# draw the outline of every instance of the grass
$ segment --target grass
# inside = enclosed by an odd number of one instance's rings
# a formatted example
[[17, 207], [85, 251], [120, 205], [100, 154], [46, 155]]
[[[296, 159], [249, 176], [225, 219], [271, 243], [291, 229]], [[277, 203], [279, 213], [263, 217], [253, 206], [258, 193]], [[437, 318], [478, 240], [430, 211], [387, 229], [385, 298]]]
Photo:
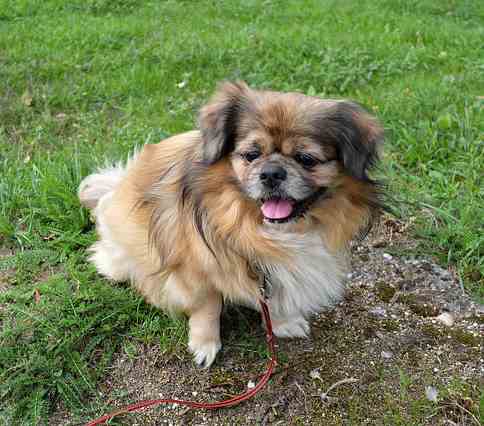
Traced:
[[86, 211], [80, 209], [75, 193], [80, 179], [106, 158], [122, 159], [138, 144], [155, 142], [168, 135], [193, 128], [196, 109], [208, 98], [217, 80], [242, 78], [255, 86], [329, 96], [355, 98], [377, 112], [388, 132], [384, 170], [396, 210], [403, 219], [412, 218], [422, 253], [438, 256], [443, 264], [454, 265], [476, 300], [484, 298], [484, 161], [483, 124], [484, 66], [482, 54], [484, 4], [476, 0], [443, 0], [315, 1], [203, 1], [71, 0], [0, 0], [0, 236], [3, 247], [14, 255], [0, 259], [0, 401], [0, 419], [36, 424], [45, 418], [59, 400], [71, 411], [90, 413], [83, 403], [127, 334], [171, 348], [183, 339], [184, 327], [148, 307], [124, 286], [107, 285], [86, 262], [85, 248], [96, 239]]

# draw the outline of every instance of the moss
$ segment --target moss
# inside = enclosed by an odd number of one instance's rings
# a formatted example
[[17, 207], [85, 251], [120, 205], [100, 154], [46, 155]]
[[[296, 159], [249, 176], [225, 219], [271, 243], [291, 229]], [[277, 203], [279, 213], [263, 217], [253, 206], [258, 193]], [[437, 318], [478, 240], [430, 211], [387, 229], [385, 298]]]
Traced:
[[408, 305], [417, 303], [417, 298], [415, 294], [409, 293], [411, 294], [400, 294], [398, 298], [398, 302]]
[[391, 319], [386, 319], [380, 322], [380, 327], [386, 331], [392, 332], [394, 331], [398, 331], [400, 328], [398, 321]]
[[[426, 324], [422, 326], [422, 330], [426, 336], [430, 337], [434, 340], [438, 342], [443, 340], [457, 342], [466, 346], [474, 347], [479, 345], [483, 341], [478, 337], [474, 335], [474, 334], [461, 329], [456, 328], [448, 330], [443, 330], [431, 324]], [[449, 340], [447, 336], [452, 336]]]
[[484, 315], [474, 315], [467, 319], [471, 322], [477, 323], [482, 325], [483, 323], [484, 325]]
[[390, 285], [384, 282], [377, 282], [375, 285], [377, 297], [381, 300], [386, 303], [390, 302], [394, 296], [396, 292], [396, 289]]
[[478, 346], [482, 341], [480, 338], [471, 333], [464, 330], [458, 329], [453, 329], [449, 333], [455, 341], [457, 341], [462, 344], [468, 346]]
[[419, 365], [419, 364], [422, 360], [422, 354], [419, 350], [413, 349], [406, 349], [402, 355], [403, 359], [410, 365]]
[[424, 324], [421, 329], [425, 336], [432, 338], [432, 340], [437, 341], [439, 341], [444, 338], [444, 336], [441, 330], [437, 327], [431, 324]]
[[398, 297], [398, 301], [408, 306], [411, 311], [416, 314], [423, 317], [431, 317], [439, 315], [439, 308], [432, 304], [431, 300], [424, 297], [419, 298], [414, 294], [403, 294]]
[[393, 319], [381, 319], [379, 320], [371, 318], [367, 318], [368, 321], [360, 325], [360, 329], [362, 330], [363, 336], [367, 339], [375, 337], [377, 331], [381, 331], [392, 332], [400, 330], [400, 325], [398, 321]]
[[210, 376], [210, 388], [221, 388], [225, 391], [230, 394], [234, 394], [245, 389], [245, 384], [242, 379], [242, 377], [236, 376], [233, 372], [229, 372], [224, 370], [220, 370], [216, 371], [213, 371]]

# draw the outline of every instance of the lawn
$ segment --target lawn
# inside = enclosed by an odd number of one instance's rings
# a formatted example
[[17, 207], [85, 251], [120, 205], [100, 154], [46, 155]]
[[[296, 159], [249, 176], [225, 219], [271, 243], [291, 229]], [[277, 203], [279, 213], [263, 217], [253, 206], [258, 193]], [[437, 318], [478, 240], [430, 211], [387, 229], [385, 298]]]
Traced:
[[[456, 271], [474, 300], [484, 300], [484, 2], [476, 0], [248, 1], [29, 0], [0, 0], [0, 423], [43, 424], [59, 403], [84, 420], [107, 409], [96, 397], [96, 385], [111, 364], [113, 353], [131, 351], [125, 337], [170, 351], [185, 352], [185, 322], [171, 320], [143, 302], [125, 285], [114, 285], [100, 278], [86, 260], [85, 250], [96, 238], [88, 213], [80, 207], [76, 194], [79, 181], [99, 164], [125, 158], [137, 145], [157, 142], [164, 137], [193, 128], [197, 111], [221, 79], [243, 79], [255, 87], [297, 91], [325, 97], [355, 98], [377, 114], [384, 123], [387, 137], [384, 161], [379, 174], [388, 183], [388, 201], [397, 217], [409, 225], [417, 244], [412, 249]], [[416, 413], [415, 424], [424, 422]], [[261, 342], [249, 340], [256, 348]], [[393, 255], [409, 255], [404, 250]]]

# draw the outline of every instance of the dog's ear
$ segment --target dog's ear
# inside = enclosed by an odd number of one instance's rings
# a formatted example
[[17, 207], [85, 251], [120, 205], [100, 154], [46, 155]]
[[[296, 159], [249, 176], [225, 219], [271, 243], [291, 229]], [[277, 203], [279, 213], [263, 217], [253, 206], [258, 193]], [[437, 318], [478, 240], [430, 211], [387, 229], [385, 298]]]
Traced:
[[369, 180], [367, 173], [370, 168], [377, 162], [381, 144], [383, 143], [383, 129], [376, 118], [369, 113], [356, 103], [348, 101], [339, 101], [324, 111], [324, 117], [320, 122], [319, 126], [323, 139], [330, 139], [335, 144], [339, 159], [342, 163], [347, 173], [353, 177], [360, 180]]
[[234, 83], [228, 82], [221, 84], [212, 99], [200, 110], [199, 119], [199, 126], [201, 131], [203, 142], [203, 151], [204, 161], [208, 164], [213, 164], [229, 153], [234, 149], [241, 112], [244, 111], [249, 103], [250, 89], [244, 82], [239, 81]]

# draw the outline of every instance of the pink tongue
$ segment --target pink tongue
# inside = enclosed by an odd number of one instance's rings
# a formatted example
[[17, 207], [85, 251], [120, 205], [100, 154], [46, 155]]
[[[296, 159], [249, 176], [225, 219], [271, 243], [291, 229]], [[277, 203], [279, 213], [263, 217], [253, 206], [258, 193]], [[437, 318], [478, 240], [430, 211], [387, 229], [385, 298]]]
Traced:
[[287, 218], [291, 214], [293, 210], [293, 206], [290, 201], [286, 200], [278, 199], [271, 199], [264, 202], [261, 208], [264, 217], [271, 219], [282, 219]]

